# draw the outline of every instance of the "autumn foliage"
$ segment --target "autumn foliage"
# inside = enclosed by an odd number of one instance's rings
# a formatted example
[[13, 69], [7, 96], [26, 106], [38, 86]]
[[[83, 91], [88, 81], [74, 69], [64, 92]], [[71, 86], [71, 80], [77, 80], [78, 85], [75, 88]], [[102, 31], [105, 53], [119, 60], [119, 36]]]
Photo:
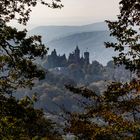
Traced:
[[106, 42], [105, 44], [107, 48], [109, 47], [114, 48], [114, 50], [118, 52], [118, 56], [114, 57], [114, 61], [116, 65], [124, 65], [126, 69], [130, 70], [132, 75], [129, 81], [123, 82], [112, 82], [107, 88], [104, 92], [99, 95], [87, 89], [79, 88], [68, 86], [67, 87], [69, 90], [77, 94], [80, 94], [85, 97], [91, 100], [92, 104], [91, 103], [85, 106], [85, 112], [81, 113], [77, 113], [71, 114], [70, 122], [66, 130], [74, 134], [81, 140], [109, 140], [132, 139], [136, 140], [140, 139], [140, 78], [140, 45], [139, 41], [140, 37], [139, 33], [140, 21], [140, 0], [128, 0], [130, 1], [120, 0], [120, 15], [118, 15], [118, 20], [114, 21], [106, 21], [110, 30], [112, 36], [116, 37], [117, 42]]

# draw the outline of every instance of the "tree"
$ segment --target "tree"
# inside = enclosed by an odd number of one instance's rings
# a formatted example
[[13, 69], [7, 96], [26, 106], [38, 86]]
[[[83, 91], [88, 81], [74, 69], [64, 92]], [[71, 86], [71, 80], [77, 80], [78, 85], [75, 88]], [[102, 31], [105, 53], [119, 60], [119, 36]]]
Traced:
[[[52, 140], [61, 138], [59, 134], [55, 131], [54, 127], [55, 125], [49, 120], [45, 119], [43, 111], [35, 109], [33, 105], [36, 100], [36, 97], [33, 97], [33, 99], [26, 97], [18, 101], [14, 96], [13, 98], [13, 93], [17, 91], [18, 88], [25, 88], [29, 87], [30, 89], [34, 85], [33, 80], [36, 79], [42, 80], [41, 79], [45, 78], [45, 71], [38, 67], [35, 62], [36, 58], [45, 56], [47, 52], [46, 47], [42, 44], [40, 36], [36, 36], [28, 37], [26, 36], [27, 32], [26, 30], [22, 31], [18, 31], [18, 30], [7, 25], [8, 22], [15, 19], [21, 24], [27, 25], [26, 24], [28, 21], [32, 6], [36, 6], [39, 1], [37, 0], [18, 0], [14, 1], [8, 0], [1, 0], [0, 3], [0, 105], [1, 103], [0, 110], [0, 139], [5, 140], [26, 139], [30, 139], [34, 138], [38, 139], [44, 137]], [[59, 0], [50, 1], [50, 3], [40, 0], [41, 3], [49, 7], [54, 8], [61, 8], [62, 6], [61, 1]]]
[[0, 19], [6, 22], [8, 22], [14, 19], [18, 21], [20, 23], [26, 25], [27, 21], [28, 22], [30, 15], [31, 10], [32, 12], [31, 8], [36, 6], [39, 2], [40, 3], [47, 6], [51, 8], [61, 8], [64, 6], [61, 4], [61, 0], [49, 0], [49, 2], [46, 2], [46, 0], [18, 0], [14, 1], [6, 0], [1, 0], [0, 3]]
[[32, 100], [28, 97], [22, 98], [24, 99], [17, 100], [13, 97], [8, 98], [4, 96], [1, 95], [0, 98], [0, 105], [1, 103], [0, 110], [0, 139], [3, 140], [16, 140], [25, 139], [29, 140], [35, 138], [33, 139], [38, 139], [45, 138], [48, 140], [57, 140], [61, 139], [61, 137], [59, 133], [55, 130], [55, 126], [56, 126], [52, 121], [45, 118], [42, 110], [36, 109], [34, 109]]
[[137, 72], [138, 75], [140, 68], [140, 45], [139, 41], [140, 37], [139, 31], [140, 21], [140, 1], [138, 0], [132, 0], [126, 1], [122, 0], [120, 3], [120, 13], [122, 13], [118, 16], [118, 20], [114, 22], [108, 21], [107, 22], [112, 36], [113, 36], [117, 39], [117, 43], [108, 43], [110, 42], [105, 43], [106, 45], [106, 47], [110, 47], [114, 48], [114, 50], [119, 52], [119, 53], [118, 57], [114, 57], [116, 64], [123, 64], [125, 65], [127, 69], [131, 70], [133, 72]]
[[110, 47], [114, 48], [114, 50], [119, 52], [118, 56], [114, 57], [114, 61], [116, 65], [125, 65], [126, 69], [129, 69], [134, 75], [130, 81], [125, 83], [118, 82], [114, 82], [108, 86], [106, 91], [99, 95], [92, 91], [87, 89], [76, 88], [71, 86], [67, 86], [68, 89], [73, 92], [81, 95], [91, 100], [91, 103], [85, 106], [86, 109], [84, 113], [79, 113], [71, 114], [70, 122], [66, 130], [76, 135], [80, 139], [89, 140], [100, 139], [104, 140], [115, 139], [140, 139], [140, 82], [139, 77], [140, 79], [140, 41], [139, 43], [140, 35], [139, 33], [140, 29], [140, 0], [130, 0], [126, 1], [122, 0], [120, 2], [120, 14], [117, 21], [113, 22], [111, 21], [107, 21], [112, 36], [113, 36], [117, 39], [116, 43], [109, 42], [105, 43], [106, 47]]
[[[38, 57], [43, 57], [47, 52], [47, 50], [41, 41], [41, 37], [40, 36], [36, 36], [28, 37], [28, 39], [26, 35], [27, 31], [17, 31], [17, 29], [8, 26], [5, 24], [11, 20], [15, 19], [19, 21], [19, 23], [26, 24], [29, 19], [29, 13], [31, 12], [31, 8], [32, 6], [36, 6], [37, 2], [37, 0], [22, 1], [20, 0], [14, 1], [6, 0], [2, 0], [0, 6], [1, 6], [0, 11], [0, 55], [1, 53], [0, 60], [0, 67], [1, 73], [0, 82], [2, 87], [1, 88], [0, 92], [10, 93], [11, 92], [18, 87], [22, 87], [28, 85], [33, 86], [31, 82], [35, 77], [41, 79], [43, 78], [45, 73], [36, 67], [38, 66], [32, 62]], [[45, 3], [45, 2], [41, 0], [41, 3], [53, 8], [63, 7], [61, 6], [63, 5], [58, 5], [59, 0], [55, 0], [56, 2], [57, 3], [52, 2], [52, 4]]]

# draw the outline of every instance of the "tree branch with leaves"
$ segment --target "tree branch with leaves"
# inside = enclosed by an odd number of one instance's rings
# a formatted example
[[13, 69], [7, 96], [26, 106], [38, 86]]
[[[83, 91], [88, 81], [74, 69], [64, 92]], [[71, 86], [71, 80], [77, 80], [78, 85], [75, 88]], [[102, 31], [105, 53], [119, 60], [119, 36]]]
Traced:
[[68, 121], [70, 122], [66, 130], [66, 131], [70, 132], [74, 134], [81, 140], [94, 140], [98, 139], [107, 140], [133, 139], [136, 140], [140, 139], [140, 78], [140, 36], [140, 0], [121, 0], [119, 4], [120, 4], [120, 15], [118, 15], [118, 19], [115, 21], [106, 21], [110, 30], [111, 34], [110, 35], [116, 38], [117, 42], [106, 42], [105, 44], [107, 48], [112, 48], [118, 52], [118, 56], [113, 57], [116, 65], [123, 65], [129, 70], [133, 73], [134, 77], [131, 78], [130, 81], [124, 82], [112, 82], [112, 84], [108, 86], [105, 92], [100, 94], [100, 96], [94, 96], [97, 94], [90, 94], [94, 91], [84, 90], [80, 88], [73, 88], [70, 86], [66, 86], [69, 90], [77, 94], [80, 94], [85, 97], [93, 101], [93, 104], [85, 106], [85, 113], [80, 113], [71, 114], [71, 119]]
[[21, 24], [26, 25], [29, 19], [30, 15], [31, 9], [39, 3], [43, 4], [51, 8], [59, 8], [63, 7], [60, 0], [56, 0], [48, 2], [41, 0], [40, 1], [36, 0], [1, 0], [0, 3], [0, 106], [0, 139], [4, 140], [27, 139], [40, 139], [44, 138], [52, 140], [57, 140], [62, 139], [61, 135], [55, 130], [55, 124], [51, 121], [45, 118], [43, 111], [34, 108], [34, 102], [36, 101], [36, 97], [32, 99], [28, 97], [24, 97], [23, 99], [18, 100], [12, 95], [20, 88], [32, 88], [34, 84], [34, 79], [40, 80], [45, 78], [46, 72], [38, 66], [35, 60], [40, 57], [46, 56], [48, 50], [41, 40], [41, 36], [35, 36], [27, 37], [27, 30], [19, 31], [15, 28], [8, 26], [7, 27], [7, 23], [13, 20], [17, 20]]

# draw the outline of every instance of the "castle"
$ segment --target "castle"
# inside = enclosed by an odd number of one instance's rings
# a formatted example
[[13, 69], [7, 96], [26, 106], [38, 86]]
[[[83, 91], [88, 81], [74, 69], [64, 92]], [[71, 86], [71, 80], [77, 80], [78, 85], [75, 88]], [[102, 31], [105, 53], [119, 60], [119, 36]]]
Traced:
[[88, 65], [90, 63], [89, 60], [89, 52], [85, 51], [87, 52], [84, 52], [84, 56], [80, 57], [80, 51], [77, 45], [76, 48], [73, 53], [70, 53], [68, 57], [68, 60], [65, 55], [65, 54], [61, 56], [62, 55], [57, 55], [57, 53], [55, 49], [52, 51], [50, 55], [48, 55], [46, 65], [47, 68], [64, 67], [65, 67], [71, 64], [76, 64], [80, 66]]

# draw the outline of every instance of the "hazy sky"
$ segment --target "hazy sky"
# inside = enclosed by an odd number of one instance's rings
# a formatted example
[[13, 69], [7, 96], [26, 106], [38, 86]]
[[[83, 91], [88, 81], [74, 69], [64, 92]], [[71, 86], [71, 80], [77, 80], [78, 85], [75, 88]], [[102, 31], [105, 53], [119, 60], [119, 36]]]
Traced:
[[60, 9], [58, 10], [50, 9], [44, 6], [38, 4], [38, 6], [34, 8], [29, 22], [28, 25], [29, 28], [32, 28], [36, 26], [43, 25], [80, 25], [92, 23], [96, 22], [103, 21], [106, 19], [115, 19], [116, 16], [119, 12], [119, 6], [118, 4], [120, 0], [62, 0], [62, 2], [64, 6], [60, 11]]

